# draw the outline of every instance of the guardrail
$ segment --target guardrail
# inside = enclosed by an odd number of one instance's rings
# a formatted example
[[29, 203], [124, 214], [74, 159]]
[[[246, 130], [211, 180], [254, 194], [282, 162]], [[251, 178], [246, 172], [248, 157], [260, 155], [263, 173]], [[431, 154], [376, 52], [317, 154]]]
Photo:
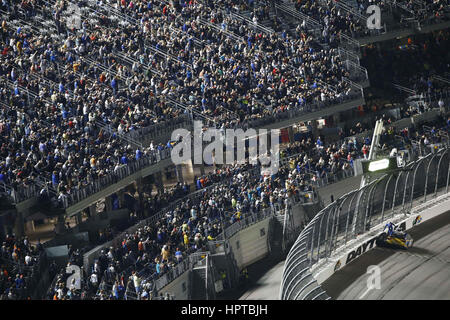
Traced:
[[256, 128], [271, 124], [285, 120], [292, 119], [298, 117], [305, 116], [313, 112], [320, 111], [353, 101], [364, 99], [362, 88], [359, 86], [357, 90], [347, 95], [323, 101], [315, 101], [308, 103], [306, 103], [302, 106], [298, 108], [292, 109], [262, 118], [252, 119], [248, 120], [242, 127], [252, 128]]
[[66, 208], [86, 198], [91, 195], [96, 193], [113, 184], [145, 168], [155, 164], [162, 160], [170, 158], [171, 149], [166, 149], [153, 151], [151, 155], [133, 161], [116, 169], [110, 173], [94, 181], [88, 182], [90, 183], [79, 189], [72, 189], [65, 199], [63, 201], [63, 207]]
[[345, 245], [350, 241], [367, 232], [373, 227], [393, 218], [395, 214], [402, 213], [407, 215], [413, 205], [413, 200], [426, 201], [429, 195], [436, 197], [439, 189], [448, 194], [450, 175], [450, 148], [445, 148], [428, 155], [407, 165], [404, 169], [392, 173], [388, 173], [366, 185], [343, 196], [319, 212], [301, 233], [292, 247], [286, 259], [280, 292], [280, 299], [285, 300], [317, 300], [330, 299], [326, 292], [321, 288], [314, 276], [312, 270], [318, 263], [328, 259], [335, 250]]
[[417, 92], [413, 90], [406, 87], [402, 86], [398, 84], [392, 83], [393, 87], [400, 91], [406, 92], [408, 94], [413, 95], [417, 95]]
[[134, 129], [128, 132], [124, 133], [124, 136], [128, 136], [135, 140], [139, 141], [144, 144], [151, 140], [156, 140], [161, 137], [171, 136], [172, 132], [177, 129], [180, 128], [188, 129], [192, 127], [192, 120], [188, 114], [182, 114], [177, 117], [172, 119], [163, 121], [155, 124]]

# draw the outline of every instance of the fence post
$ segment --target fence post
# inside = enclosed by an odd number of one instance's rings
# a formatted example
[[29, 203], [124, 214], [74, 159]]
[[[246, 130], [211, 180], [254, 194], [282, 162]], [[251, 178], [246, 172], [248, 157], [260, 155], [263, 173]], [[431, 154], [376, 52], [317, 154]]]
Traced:
[[331, 256], [331, 254], [333, 247], [333, 241], [336, 228], [337, 218], [336, 220], [336, 215], [338, 215], [339, 214], [340, 204], [338, 199], [336, 202], [335, 210], [333, 210], [332, 227], [330, 233], [330, 239], [328, 248], [329, 250], [328, 255], [327, 257]]
[[339, 205], [337, 211], [336, 221], [335, 228], [334, 236], [333, 237], [334, 243], [332, 243], [332, 250], [337, 247], [338, 240], [339, 226], [339, 222], [340, 214], [342, 210], [343, 205], [348, 198], [348, 197], [349, 196], [345, 197]]
[[323, 213], [321, 216], [321, 217], [319, 225], [318, 235], [317, 252], [317, 263], [320, 259], [320, 242], [321, 228], [324, 215]]
[[[404, 190], [402, 205], [402, 210], [404, 210], [405, 206], [406, 194], [408, 186], [408, 182], [410, 174], [410, 171], [408, 171], [406, 178]], [[416, 164], [415, 162], [414, 164]]]
[[448, 171], [447, 178], [446, 189], [446, 193], [448, 193], [449, 184], [450, 176], [450, 164], [449, 162]]
[[395, 204], [397, 192], [398, 183], [402, 174], [403, 174], [403, 170], [402, 172], [401, 170], [396, 180], [394, 191], [394, 193], [392, 205], [392, 217], [394, 214], [395, 209]]
[[[422, 201], [426, 202], [427, 192], [428, 179], [429, 175], [429, 170], [432, 163], [434, 159], [438, 154], [437, 152], [436, 154], [431, 157], [431, 159], [428, 164], [426, 172], [426, 176], [424, 188], [424, 200]], [[437, 175], [436, 177], [436, 182], [437, 180]]]
[[[325, 249], [325, 256], [326, 260], [328, 256], [328, 248], [329, 244], [328, 240], [329, 236], [328, 234], [328, 230], [330, 226], [330, 220], [331, 212], [334, 212], [334, 207], [333, 205], [333, 209], [328, 211], [328, 215], [327, 219], [326, 228], [325, 232], [326, 232], [324, 241]], [[331, 225], [330, 236], [331, 236], [332, 231], [332, 227]]]
[[314, 225], [312, 227], [311, 246], [311, 251], [310, 263], [309, 265], [311, 269], [313, 259], [314, 247], [314, 236], [316, 224], [316, 222], [314, 222]]
[[371, 207], [371, 200], [373, 195], [373, 191], [376, 187], [379, 181], [378, 181], [373, 184], [373, 185], [369, 190], [367, 201], [366, 210], [364, 218], [363, 227], [363, 232], [367, 231], [366, 230], [367, 219], [368, 219]]
[[421, 159], [418, 164], [414, 171], [413, 180], [412, 188], [411, 191], [410, 208], [411, 209], [413, 205], [414, 189], [415, 183], [415, 179], [417, 171], [417, 169], [421, 166], [423, 162], [427, 157], [425, 157]]
[[[384, 218], [385, 205], [386, 201], [386, 196], [389, 185], [391, 180], [393, 176], [392, 174], [390, 175], [385, 188], [383, 200], [382, 210], [380, 223], [382, 223]], [[394, 192], [394, 200], [395, 198], [395, 190]]]
[[347, 215], [346, 225], [345, 230], [345, 243], [343, 244], [347, 244], [348, 235], [348, 231], [350, 216], [351, 208], [353, 201], [355, 197], [358, 193], [358, 191], [355, 191], [355, 193], [352, 198], [349, 204]]

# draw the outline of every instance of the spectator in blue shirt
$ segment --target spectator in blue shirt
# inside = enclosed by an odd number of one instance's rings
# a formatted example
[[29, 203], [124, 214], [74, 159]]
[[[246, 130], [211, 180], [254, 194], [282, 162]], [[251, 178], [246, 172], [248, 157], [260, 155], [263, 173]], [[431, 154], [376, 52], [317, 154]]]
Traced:
[[59, 176], [57, 172], [58, 171], [54, 171], [52, 174], [52, 183], [53, 187], [56, 187], [59, 183]]
[[143, 153], [141, 153], [143, 152], [139, 149], [136, 150], [136, 155], [135, 159], [137, 160], [141, 159]]

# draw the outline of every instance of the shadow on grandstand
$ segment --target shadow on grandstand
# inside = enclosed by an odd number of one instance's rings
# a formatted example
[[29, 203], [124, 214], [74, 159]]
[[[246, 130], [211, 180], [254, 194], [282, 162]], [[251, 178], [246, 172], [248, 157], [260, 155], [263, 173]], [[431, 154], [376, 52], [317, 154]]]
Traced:
[[[269, 256], [247, 267], [248, 273], [248, 278], [247, 282], [241, 282], [236, 288], [217, 294], [216, 299], [219, 300], [237, 300], [241, 298], [245, 293], [256, 290], [262, 286], [258, 282], [267, 272], [273, 268], [282, 261], [285, 260], [285, 256], [276, 259]], [[281, 281], [281, 273], [280, 275], [280, 283]], [[278, 291], [275, 295], [278, 296]]]

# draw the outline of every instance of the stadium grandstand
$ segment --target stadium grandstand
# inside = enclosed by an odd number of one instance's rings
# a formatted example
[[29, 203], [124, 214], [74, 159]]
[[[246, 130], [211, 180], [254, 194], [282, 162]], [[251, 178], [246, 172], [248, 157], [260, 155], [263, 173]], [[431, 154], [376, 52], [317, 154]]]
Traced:
[[[274, 294], [256, 299], [329, 299], [332, 276], [326, 274], [327, 263], [350, 243], [370, 234], [378, 225], [403, 214], [405, 219], [430, 202], [445, 201], [449, 186], [450, 132], [450, 6], [448, 0], [223, 0], [2, 0], [0, 7], [0, 300], [192, 300], [239, 299], [259, 278], [254, 270], [282, 262]], [[241, 144], [227, 150], [221, 140], [208, 161], [204, 156], [210, 141], [205, 137], [211, 128], [225, 137], [229, 131], [249, 133]], [[395, 162], [395, 171], [367, 173], [366, 165], [381, 159]], [[373, 5], [380, 11], [380, 27], [369, 27]], [[196, 125], [201, 122], [201, 162], [197, 162]], [[280, 133], [261, 152], [264, 131]], [[181, 163], [174, 160], [181, 147], [195, 144]], [[259, 151], [254, 158], [251, 142], [259, 143]], [[265, 158], [273, 159], [269, 171]]]

